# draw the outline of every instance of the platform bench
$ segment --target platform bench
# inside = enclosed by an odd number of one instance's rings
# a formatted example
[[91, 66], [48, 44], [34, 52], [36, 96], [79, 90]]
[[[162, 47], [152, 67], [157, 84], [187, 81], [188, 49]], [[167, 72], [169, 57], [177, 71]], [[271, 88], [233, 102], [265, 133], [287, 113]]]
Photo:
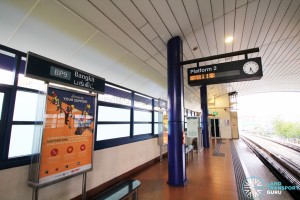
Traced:
[[141, 182], [137, 180], [126, 180], [128, 181], [124, 181], [112, 187], [93, 197], [92, 200], [119, 200], [131, 197], [132, 200], [138, 200], [138, 189], [141, 184]]

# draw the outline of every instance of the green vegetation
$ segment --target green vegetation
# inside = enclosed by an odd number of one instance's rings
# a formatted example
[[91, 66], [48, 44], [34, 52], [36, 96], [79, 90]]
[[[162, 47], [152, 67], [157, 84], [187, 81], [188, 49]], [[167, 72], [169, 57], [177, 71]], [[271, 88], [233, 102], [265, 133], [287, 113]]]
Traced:
[[288, 138], [300, 138], [300, 123], [298, 122], [292, 122], [284, 121], [280, 119], [276, 119], [273, 123], [274, 127], [274, 133], [279, 136], [281, 137]]

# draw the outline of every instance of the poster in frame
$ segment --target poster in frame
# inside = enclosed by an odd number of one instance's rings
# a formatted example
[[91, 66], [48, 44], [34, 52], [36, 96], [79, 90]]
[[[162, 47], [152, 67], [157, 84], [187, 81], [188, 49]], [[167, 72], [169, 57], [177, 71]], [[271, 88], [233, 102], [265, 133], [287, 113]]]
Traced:
[[28, 184], [35, 187], [38, 185], [39, 187], [48, 185], [92, 170], [93, 166], [94, 134], [95, 125], [96, 95], [58, 87], [48, 86], [46, 98], [46, 105], [43, 132], [42, 138], [40, 142], [40, 153], [33, 159], [31, 173], [35, 173], [30, 175]]

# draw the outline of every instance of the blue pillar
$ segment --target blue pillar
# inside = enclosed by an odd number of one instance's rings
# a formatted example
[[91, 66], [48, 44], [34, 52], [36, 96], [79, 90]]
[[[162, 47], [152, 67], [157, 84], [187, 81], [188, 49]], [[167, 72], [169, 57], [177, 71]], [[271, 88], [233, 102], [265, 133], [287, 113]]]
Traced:
[[203, 144], [204, 148], [209, 148], [210, 144], [209, 143], [209, 139], [208, 122], [208, 113], [207, 96], [207, 87], [206, 85], [202, 85], [200, 88], [201, 104], [202, 113], [201, 118], [201, 123], [203, 138]]
[[183, 105], [184, 101], [183, 96], [183, 69], [181, 65], [183, 54], [182, 53], [182, 43], [181, 38], [179, 36], [169, 39], [167, 46], [168, 54], [167, 58], [168, 62], [168, 69], [167, 67], [168, 75], [168, 127], [168, 184], [172, 186], [184, 186], [187, 180], [186, 176], [185, 153], [185, 147], [183, 143]]

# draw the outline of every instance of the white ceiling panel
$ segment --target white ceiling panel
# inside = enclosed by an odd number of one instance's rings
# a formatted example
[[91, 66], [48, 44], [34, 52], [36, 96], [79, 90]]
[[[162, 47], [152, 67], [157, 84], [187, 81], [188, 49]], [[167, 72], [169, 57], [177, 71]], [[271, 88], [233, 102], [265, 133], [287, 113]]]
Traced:
[[161, 51], [166, 48], [166, 44], [164, 43], [160, 37], [157, 37], [151, 41], [154, 46], [159, 50], [157, 51]]
[[[146, 60], [150, 57], [149, 53], [148, 53], [142, 48], [125, 33], [118, 27], [109, 19], [94, 6], [90, 3], [86, 1], [77, 1], [75, 2], [71, 0], [60, 0], [63, 4], [72, 10], [79, 16], [90, 23], [91, 24], [100, 31], [102, 32], [111, 38], [124, 48], [142, 60]], [[84, 9], [81, 8], [86, 8]]]
[[224, 18], [225, 17], [220, 17], [214, 21], [214, 24], [216, 36], [217, 50], [218, 54], [224, 54], [225, 52], [225, 42], [224, 44], [225, 37], [224, 39], [225, 34], [224, 27], [225, 29]]
[[163, 1], [151, 0], [152, 4], [160, 17], [164, 24], [167, 28], [172, 34], [172, 36], [181, 36], [183, 35], [181, 30], [171, 10], [167, 1]]
[[[281, 39], [284, 32], [289, 26], [292, 21], [293, 17], [296, 17], [297, 10], [299, 10], [300, 2], [300, 1], [292, 1], [286, 13], [282, 19], [280, 26], [278, 28], [274, 34], [272, 41], [273, 42], [280, 40], [280, 37]], [[300, 13], [298, 16], [300, 17]]]
[[212, 11], [213, 19], [216, 19], [223, 16], [224, 14], [224, 7], [223, 2], [225, 1], [215, 0], [211, 0]]
[[[292, 19], [289, 23], [287, 27], [284, 31], [281, 37], [281, 39], [285, 39], [289, 37], [293, 37], [297, 35], [299, 32], [300, 28], [299, 24], [300, 16], [300, 9], [298, 5], [297, 10], [294, 15]], [[296, 2], [298, 2], [297, 0]]]
[[183, 0], [183, 3], [185, 8], [190, 22], [194, 31], [195, 31], [201, 28], [202, 26], [202, 20], [199, 11], [198, 7], [197, 0]]
[[[18, 47], [18, 49], [26, 52], [31, 51], [59, 61], [63, 61], [72, 55], [77, 48], [95, 33], [96, 29], [84, 21], [79, 19], [72, 13], [67, 10], [54, 1], [41, 1], [32, 11], [25, 21], [20, 25], [8, 44], [10, 46]], [[81, 27], [83, 28], [77, 31], [77, 27]], [[60, 20], [63, 16], [64, 20]], [[27, 30], [30, 26], [30, 31]]]
[[236, 8], [238, 8], [246, 4], [247, 4], [247, 0], [236, 0]]
[[167, 60], [161, 53], [157, 53], [154, 57], [156, 61], [160, 63], [162, 67], [165, 67], [163, 68], [167, 69]]
[[225, 0], [224, 3], [224, 7], [225, 13], [223, 14], [226, 14], [233, 11], [234, 9], [235, 11], [236, 6], [235, 8], [236, 1], [234, 0]]
[[154, 59], [152, 58], [149, 59], [145, 62], [154, 69], [161, 74], [166, 78], [167, 76], [167, 71], [164, 67], [163, 68], [161, 64]]
[[204, 27], [206, 35], [207, 42], [209, 47], [210, 54], [212, 55], [216, 55], [218, 54], [217, 51], [216, 38], [215, 34], [214, 25], [215, 24], [211, 23], [204, 26]]
[[203, 28], [200, 29], [195, 32], [195, 33], [197, 40], [200, 46], [199, 46], [201, 50], [203, 57], [207, 57], [211, 55], [210, 54], [206, 38], [205, 33]]
[[112, 1], [128, 18], [137, 28], [140, 28], [144, 26], [147, 22], [146, 20], [140, 12], [133, 3], [129, 0], [112, 0]]
[[[183, 42], [183, 59], [191, 59], [205, 57], [245, 49], [259, 47], [260, 52], [249, 54], [249, 58], [262, 56], [264, 75], [262, 80], [212, 85], [208, 92], [210, 98], [219, 96], [236, 90], [240, 95], [256, 92], [288, 90], [300, 91], [300, 70], [298, 66], [300, 62], [300, 0], [294, 0], [162, 0], [102, 0], [76, 1], [72, 0], [40, 1], [31, 0], [23, 1], [10, 0], [12, 1], [0, 1], [0, 25], [2, 29], [0, 36], [0, 43], [22, 51], [32, 51], [103, 77], [110, 81], [140, 92], [158, 97], [167, 95], [167, 51], [166, 44], [174, 36], [180, 36]], [[186, 68], [196, 66], [196, 64], [184, 66], [184, 87], [186, 98], [190, 99], [186, 105], [199, 108], [199, 87], [190, 87], [187, 83]], [[245, 59], [243, 55], [230, 58], [201, 62], [200, 66], [208, 65], [213, 63], [233, 61], [239, 59]], [[234, 35], [234, 40], [232, 44], [225, 45], [224, 40], [227, 35]]]
[[267, 44], [271, 42], [274, 36], [278, 30], [279, 26], [282, 24], [284, 18], [287, 14], [287, 12], [289, 8], [291, 5], [291, 1], [287, 0], [286, 1], [286, 3], [281, 3], [277, 11], [271, 26], [269, 30], [268, 31], [268, 35], [267, 33], [266, 37], [264, 41], [264, 44]]
[[26, 18], [29, 13], [34, 9], [36, 5], [36, 1], [35, 0], [21, 1], [16, 0], [13, 0], [9, 1], [3, 1], [1, 2], [0, 11], [0, 27], [4, 27], [6, 28], [1, 28], [0, 35], [0, 42], [3, 44], [7, 45], [7, 43], [17, 30]]
[[273, 0], [271, 1], [269, 6], [265, 17], [264, 20], [259, 36], [256, 42], [255, 46], [259, 46], [263, 45], [265, 39], [267, 35], [273, 21], [277, 11], [280, 5], [281, 0]]
[[[271, 63], [276, 55], [280, 55], [280, 51], [281, 53], [284, 49], [283, 50], [284, 46], [283, 47], [285, 40], [280, 40], [282, 41], [278, 41], [277, 43], [274, 43], [275, 45], [272, 50], [269, 46], [269, 49], [268, 49], [270, 52], [268, 56], [266, 57], [265, 62], [264, 64], [269, 65], [267, 64]], [[290, 39], [287, 41], [289, 42], [292, 40]], [[266, 56], [265, 54], [264, 57]]]
[[236, 11], [235, 23], [234, 38], [233, 47], [233, 51], [239, 51], [240, 49], [242, 37], [243, 33], [245, 17], [246, 16], [247, 6], [245, 6], [238, 8]]
[[[234, 30], [235, 28], [234, 26], [235, 12], [232, 12], [225, 15], [225, 36], [223, 42], [224, 44], [225, 38], [227, 38], [228, 36], [232, 36], [233, 37]], [[233, 47], [232, 43], [228, 43], [230, 44], [226, 44], [226, 53], [231, 52]]]
[[159, 35], [162, 39], [164, 43], [168, 43], [166, 42], [172, 37], [170, 33], [160, 18], [157, 12], [152, 5], [153, 4], [149, 1], [132, 0], [133, 2], [139, 10], [151, 25], [154, 29]]
[[140, 30], [147, 38], [147, 39], [151, 41], [158, 37], [157, 33], [156, 33], [152, 27], [147, 23], [148, 24], [146, 24], [140, 28]]
[[99, 76], [103, 77], [101, 72], [108, 67], [109, 67], [127, 53], [127, 51], [112, 40], [102, 33], [99, 32], [91, 39], [67, 60], [68, 63], [75, 67], [84, 69], [89, 68], [88, 72], [99, 75]]
[[258, 1], [254, 1], [249, 4], [248, 4], [247, 8], [246, 17], [244, 24], [243, 33], [242, 37], [241, 46], [240, 50], [243, 50], [248, 48], [248, 45], [250, 37], [252, 30], [253, 24], [255, 19], [257, 7], [258, 5]]
[[212, 22], [213, 18], [212, 13], [211, 7], [212, 8], [210, 0], [198, 0], [198, 6], [200, 11], [200, 15], [204, 26], [205, 25], [206, 25]]
[[253, 48], [256, 46], [256, 42], [258, 38], [258, 36], [262, 28], [263, 23], [266, 15], [267, 13], [268, 7], [270, 3], [270, 0], [265, 0], [263, 1], [259, 1], [259, 4], [256, 13], [256, 15], [254, 23], [251, 34], [248, 46], [248, 48]]
[[189, 34], [193, 31], [187, 15], [184, 5], [182, 0], [169, 0], [167, 1], [169, 5], [172, 10], [172, 14], [173, 14], [176, 20], [176, 21], [180, 27], [182, 32], [185, 36]]
[[131, 22], [115, 5], [108, 0], [104, 0], [98, 1], [95, 0], [93, 1], [96, 7], [104, 13], [106, 17], [107, 17], [117, 26], [133, 40], [131, 41], [135, 41], [138, 45], [139, 47], [134, 51], [137, 51], [142, 48], [145, 52], [149, 53], [149, 55], [154, 56], [157, 52], [157, 50], [147, 39]]

